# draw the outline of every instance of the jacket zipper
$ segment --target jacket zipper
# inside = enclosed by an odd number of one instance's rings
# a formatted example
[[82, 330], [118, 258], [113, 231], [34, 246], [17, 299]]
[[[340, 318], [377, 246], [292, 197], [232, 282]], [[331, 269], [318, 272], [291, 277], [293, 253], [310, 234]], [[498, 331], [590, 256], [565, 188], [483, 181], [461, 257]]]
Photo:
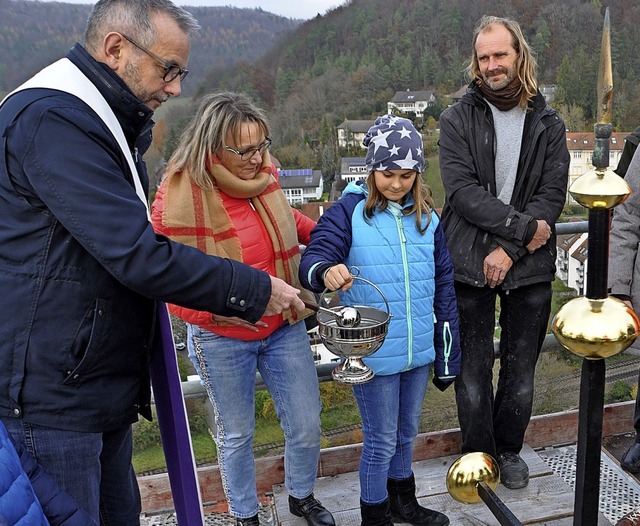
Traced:
[[[443, 324], [442, 334], [443, 344], [444, 372], [444, 376], [450, 376], [449, 369], [449, 361], [452, 345], [453, 340], [451, 334], [450, 325], [450, 321], [444, 321]], [[436, 325], [438, 320], [436, 315], [434, 311], [433, 318], [434, 328]]]
[[409, 283], [408, 266], [406, 248], [406, 244], [407, 240], [405, 235], [401, 216], [398, 216], [394, 215], [398, 229], [403, 264], [403, 268], [406, 303], [406, 313], [408, 337], [408, 359], [407, 368], [411, 366], [412, 362], [413, 336], [413, 331], [411, 313], [411, 295]]
[[450, 328], [450, 322], [445, 321], [443, 325], [444, 362], [445, 370], [445, 376], [449, 376], [449, 359], [451, 351], [452, 343], [452, 338]]

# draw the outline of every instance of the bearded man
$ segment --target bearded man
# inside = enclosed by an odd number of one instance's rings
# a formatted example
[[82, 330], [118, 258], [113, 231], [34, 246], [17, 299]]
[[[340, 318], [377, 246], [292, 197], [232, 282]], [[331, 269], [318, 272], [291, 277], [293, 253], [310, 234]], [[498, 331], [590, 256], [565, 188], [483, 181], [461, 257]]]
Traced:
[[[535, 366], [546, 334], [555, 272], [556, 244], [554, 226], [565, 204], [570, 158], [566, 143], [565, 125], [556, 111], [549, 107], [538, 90], [535, 55], [526, 42], [519, 24], [511, 19], [485, 16], [477, 24], [473, 35], [472, 56], [467, 71], [471, 81], [465, 96], [441, 114], [439, 144], [441, 173], [446, 193], [442, 222], [453, 262], [459, 313], [462, 354], [462, 371], [455, 384], [463, 453], [481, 451], [498, 459], [502, 484], [511, 489], [526, 487], [529, 477], [528, 467], [519, 455], [532, 411]], [[493, 390], [494, 342], [497, 297], [499, 298], [500, 364], [497, 389]]]

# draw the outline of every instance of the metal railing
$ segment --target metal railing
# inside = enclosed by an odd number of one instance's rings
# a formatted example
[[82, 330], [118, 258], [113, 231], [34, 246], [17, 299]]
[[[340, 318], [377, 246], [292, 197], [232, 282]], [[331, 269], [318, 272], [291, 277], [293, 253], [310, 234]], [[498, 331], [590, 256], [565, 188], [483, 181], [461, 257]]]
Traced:
[[[577, 222], [556, 223], [556, 235], [561, 235], [579, 233], [583, 233], [588, 231], [588, 221], [575, 221]], [[196, 399], [205, 397], [206, 393], [199, 380], [189, 380], [181, 383], [185, 399]], [[336, 366], [336, 363], [324, 363], [315, 365], [319, 382], [332, 381], [331, 373]], [[543, 343], [542, 352], [556, 351], [562, 348], [556, 339], [552, 334], [547, 334]], [[256, 385], [258, 389], [265, 389], [266, 387], [259, 372], [256, 375]], [[499, 354], [499, 344], [496, 340], [495, 347], [496, 358]]]

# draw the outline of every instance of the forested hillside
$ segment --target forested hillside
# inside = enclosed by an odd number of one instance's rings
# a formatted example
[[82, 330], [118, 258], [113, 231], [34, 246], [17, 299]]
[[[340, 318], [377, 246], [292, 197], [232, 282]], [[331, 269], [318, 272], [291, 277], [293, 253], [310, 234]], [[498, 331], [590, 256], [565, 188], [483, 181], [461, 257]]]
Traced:
[[[0, 93], [9, 92], [40, 69], [65, 54], [75, 42], [81, 40], [92, 5], [22, 0], [0, 0]], [[299, 26], [300, 21], [282, 17], [257, 9], [241, 9], [229, 7], [188, 7], [200, 23], [202, 30], [193, 43], [189, 65], [190, 75], [183, 87], [183, 93], [188, 96], [193, 94], [204, 79], [208, 69], [217, 66], [229, 67], [239, 62], [252, 62], [269, 49], [285, 34]]]
[[[451, 101], [447, 96], [465, 85], [464, 70], [469, 60], [473, 27], [484, 13], [519, 19], [526, 37], [538, 55], [540, 83], [557, 85], [556, 106], [571, 131], [592, 131], [596, 112], [596, 82], [605, 7], [610, 7], [614, 83], [613, 113], [615, 130], [626, 131], [640, 125], [640, 89], [636, 77], [640, 72], [640, 3], [605, 0], [504, 0], [498, 5], [492, 0], [350, 0], [340, 7], [304, 23], [280, 17], [262, 11], [221, 7], [194, 7], [190, 9], [204, 28], [193, 43], [189, 68], [192, 72], [184, 86], [185, 97], [223, 89], [247, 92], [268, 111], [272, 126], [275, 154], [288, 167], [321, 167], [328, 175], [342, 153], [335, 146], [335, 126], [346, 119], [366, 119], [386, 111], [386, 103], [397, 90], [432, 90], [438, 98], [433, 117]], [[12, 89], [38, 69], [63, 54], [80, 36], [91, 6], [21, 0], [0, 0], [0, 92]], [[182, 104], [159, 122], [154, 150], [167, 157], [190, 108]]]
[[396, 90], [430, 89], [438, 94], [443, 105], [447, 103], [445, 95], [455, 91], [466, 83], [463, 72], [470, 55], [472, 30], [477, 20], [484, 14], [510, 16], [520, 21], [527, 39], [538, 54], [541, 83], [556, 84], [560, 93], [556, 103], [572, 130], [591, 130], [596, 111], [596, 81], [605, 6], [610, 5], [614, 82], [615, 127], [624, 131], [640, 125], [640, 96], [636, 76], [640, 70], [640, 4], [636, 2], [619, 2], [592, 0], [565, 0], [558, 2], [535, 0], [505, 0], [497, 4], [491, 0], [352, 0], [342, 7], [305, 23], [289, 35], [254, 67], [231, 71], [208, 80], [207, 91], [223, 86], [250, 92], [272, 110], [278, 143], [286, 144], [304, 139], [323, 139], [324, 131], [345, 119], [362, 119], [384, 110], [386, 102]]

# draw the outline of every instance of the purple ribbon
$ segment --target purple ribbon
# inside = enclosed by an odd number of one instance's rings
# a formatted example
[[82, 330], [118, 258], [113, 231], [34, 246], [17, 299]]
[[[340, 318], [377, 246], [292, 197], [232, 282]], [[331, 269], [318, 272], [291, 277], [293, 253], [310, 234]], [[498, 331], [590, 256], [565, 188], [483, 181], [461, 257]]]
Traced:
[[156, 342], [150, 365], [150, 373], [157, 413], [157, 417], [169, 478], [178, 526], [205, 526], [190, 433], [177, 362], [172, 330], [168, 312], [164, 303], [158, 303], [158, 323], [160, 338], [156, 337]]

